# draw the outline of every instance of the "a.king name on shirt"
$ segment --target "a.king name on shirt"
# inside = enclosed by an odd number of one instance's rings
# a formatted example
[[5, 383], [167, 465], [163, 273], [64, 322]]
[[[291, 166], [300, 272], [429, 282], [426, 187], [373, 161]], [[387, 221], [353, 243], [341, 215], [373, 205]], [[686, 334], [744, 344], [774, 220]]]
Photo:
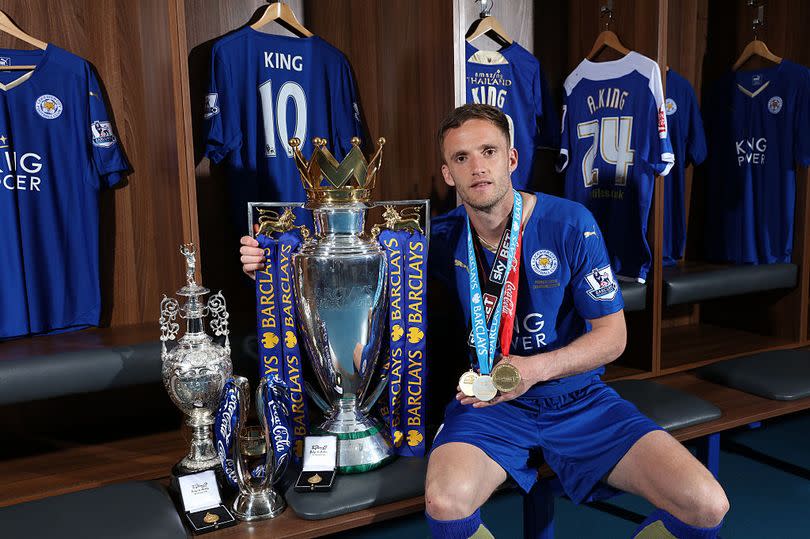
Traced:
[[767, 149], [767, 139], [763, 137], [758, 138], [752, 137], [735, 142], [738, 166], [742, 167], [745, 163], [757, 165], [763, 165], [765, 162], [765, 153]]
[[293, 70], [300, 73], [303, 69], [303, 58], [299, 55], [292, 56], [291, 54], [274, 51], [264, 51], [264, 63], [266, 68], [285, 70]]
[[0, 155], [0, 176], [2, 176], [2, 187], [11, 191], [41, 191], [40, 185], [42, 179], [40, 175], [43, 167], [41, 156], [32, 152], [24, 153], [18, 158], [17, 152], [12, 152], [4, 149]]
[[629, 92], [618, 88], [603, 88], [598, 90], [597, 96], [589, 95], [586, 100], [590, 113], [593, 114], [598, 110], [605, 108], [614, 108], [622, 111], [626, 101], [626, 99], [629, 95]]

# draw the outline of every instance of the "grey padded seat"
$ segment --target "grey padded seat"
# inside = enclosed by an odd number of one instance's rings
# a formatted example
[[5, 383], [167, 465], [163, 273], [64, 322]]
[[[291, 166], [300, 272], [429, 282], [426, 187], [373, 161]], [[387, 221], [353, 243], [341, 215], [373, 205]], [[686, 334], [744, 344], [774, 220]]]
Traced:
[[766, 264], [721, 267], [704, 271], [684, 271], [679, 268], [666, 268], [663, 273], [664, 298], [667, 306], [697, 302], [724, 297], [784, 288], [793, 288], [797, 285], [798, 267], [793, 264]]
[[810, 396], [810, 350], [781, 350], [760, 353], [715, 363], [695, 370], [698, 376], [715, 383], [774, 400], [792, 400]]
[[64, 539], [112, 538], [121, 539], [185, 539], [189, 536], [171, 499], [166, 491], [159, 483], [142, 481], [116, 484], [43, 499], [0, 508], [0, 535], [5, 538], [50, 539], [57, 537]]
[[646, 297], [647, 289], [646, 284], [635, 282], [629, 282], [621, 281], [620, 285], [625, 306], [624, 311], [641, 311], [645, 309], [646, 305]]
[[357, 474], [337, 475], [331, 491], [320, 493], [304, 493], [294, 492], [292, 485], [285, 494], [285, 498], [292, 510], [300, 517], [307, 520], [316, 520], [328, 518], [383, 504], [423, 495], [427, 464], [427, 458], [399, 457], [388, 465], [373, 471]]
[[664, 385], [648, 380], [621, 380], [608, 383], [623, 398], [634, 404], [640, 411], [667, 431], [675, 430], [702, 423], [718, 418], [722, 415], [721, 410], [712, 404], [698, 397]]
[[[122, 346], [7, 359], [0, 362], [0, 405], [4, 405], [112, 389], [140, 384], [161, 383], [161, 362], [159, 341], [128, 346]], [[47, 380], [48, 384], [30, 383], [37, 380]]]

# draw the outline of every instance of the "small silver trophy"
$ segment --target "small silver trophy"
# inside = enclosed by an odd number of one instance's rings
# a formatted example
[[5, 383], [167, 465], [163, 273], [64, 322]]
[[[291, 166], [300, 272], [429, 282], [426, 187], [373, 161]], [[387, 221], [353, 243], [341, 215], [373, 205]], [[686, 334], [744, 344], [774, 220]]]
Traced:
[[269, 390], [267, 377], [262, 379], [256, 393], [256, 406], [260, 425], [246, 425], [250, 404], [250, 390], [248, 382], [244, 377], [235, 377], [235, 382], [238, 392], [242, 410], [234, 439], [233, 452], [239, 493], [232, 504], [232, 508], [236, 517], [243, 521], [250, 521], [274, 518], [286, 508], [286, 503], [281, 495], [273, 488], [283, 474], [289, 461], [285, 459], [283, 465], [277, 465], [276, 457], [271, 440], [273, 434], [264, 410], [265, 394]]
[[[188, 299], [181, 308], [177, 299], [164, 296], [161, 305], [162, 379], [170, 398], [188, 417], [187, 423], [193, 431], [190, 452], [178, 464], [179, 473], [192, 473], [216, 467], [220, 462], [213, 442], [212, 431], [214, 416], [224, 384], [232, 373], [228, 335], [228, 315], [224, 298], [220, 292], [211, 296], [206, 304], [201, 297], [211, 291], [197, 284], [195, 280], [195, 250], [193, 244], [181, 245], [180, 251], [186, 262], [186, 285], [175, 293]], [[204, 331], [204, 317], [211, 315], [210, 327], [216, 336], [225, 335], [225, 346], [217, 345]], [[186, 332], [171, 350], [167, 349], [166, 342], [174, 340], [179, 330], [179, 324], [176, 320], [178, 314], [186, 320]]]

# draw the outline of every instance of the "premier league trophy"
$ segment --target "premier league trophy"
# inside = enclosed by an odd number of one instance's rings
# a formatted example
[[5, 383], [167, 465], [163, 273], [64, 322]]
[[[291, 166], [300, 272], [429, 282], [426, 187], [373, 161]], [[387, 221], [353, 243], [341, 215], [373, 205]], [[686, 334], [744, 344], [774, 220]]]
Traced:
[[[162, 379], [171, 399], [188, 417], [187, 423], [192, 429], [193, 435], [189, 453], [178, 465], [178, 471], [182, 474], [196, 472], [217, 467], [219, 460], [212, 438], [213, 413], [217, 408], [224, 383], [232, 374], [228, 333], [228, 315], [224, 298], [220, 292], [210, 297], [206, 305], [202, 297], [211, 291], [195, 283], [195, 251], [192, 244], [182, 245], [180, 251], [186, 261], [186, 285], [175, 293], [188, 299], [181, 308], [177, 299], [164, 296], [161, 303]], [[225, 335], [225, 346], [217, 345], [204, 331], [204, 317], [211, 315], [210, 326], [216, 336]], [[166, 342], [174, 340], [179, 330], [179, 324], [175, 321], [178, 314], [186, 320], [186, 332], [171, 350], [167, 350]]]
[[367, 471], [381, 466], [393, 457], [393, 450], [380, 431], [380, 426], [367, 415], [386, 386], [387, 379], [380, 380], [372, 388], [377, 368], [387, 302], [386, 257], [378, 243], [364, 235], [365, 219], [375, 179], [380, 167], [384, 139], [380, 138], [376, 152], [368, 164], [359, 147], [359, 139], [353, 138], [351, 151], [339, 165], [320, 138], [314, 140], [315, 149], [309, 162], [302, 156], [298, 139], [290, 140], [307, 196], [306, 208], [312, 211], [315, 230], [314, 238], [309, 238], [292, 258], [299, 327], [315, 374], [326, 399], [310, 392], [327, 417], [317, 430], [338, 436], [338, 471], [346, 473]]

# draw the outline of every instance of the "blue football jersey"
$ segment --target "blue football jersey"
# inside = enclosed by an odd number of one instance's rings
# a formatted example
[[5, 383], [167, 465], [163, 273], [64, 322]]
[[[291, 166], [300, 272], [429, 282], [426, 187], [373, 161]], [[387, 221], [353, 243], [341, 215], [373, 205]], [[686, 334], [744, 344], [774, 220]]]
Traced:
[[[566, 346], [591, 329], [587, 320], [599, 318], [623, 309], [621, 292], [611, 268], [601, 231], [589, 211], [580, 204], [549, 195], [537, 193], [537, 202], [532, 214], [524, 226], [517, 306], [510, 353], [525, 356], [551, 351]], [[457, 314], [464, 317], [463, 325], [470, 326], [470, 301], [467, 251], [466, 210], [462, 205], [432, 221], [428, 272], [448, 289], [456, 293], [461, 307]], [[600, 368], [593, 371], [539, 384], [529, 391], [528, 395], [562, 394], [583, 385], [596, 374], [601, 374], [604, 369]], [[485, 250], [488, 265], [493, 263], [494, 254]], [[466, 355], [466, 342], [459, 342], [459, 348]], [[459, 359], [458, 370], [465, 369], [464, 360]]]
[[683, 257], [686, 239], [685, 197], [684, 180], [685, 169], [689, 162], [697, 165], [703, 162], [706, 157], [706, 144], [702, 120], [694, 90], [688, 81], [670, 68], [666, 77], [666, 99], [665, 103], [668, 127], [675, 157], [675, 163], [664, 184], [665, 208], [664, 216], [663, 259], [664, 266], [673, 266]]
[[232, 176], [229, 188], [240, 220], [249, 201], [306, 201], [305, 194], [288, 140], [296, 136], [303, 144], [301, 150], [308, 160], [314, 148], [311, 139], [319, 137], [327, 140], [327, 147], [340, 161], [351, 147], [351, 138], [362, 134], [357, 93], [349, 63], [342, 53], [319, 37], [302, 38], [264, 34], [247, 26], [223, 37], [213, 47], [209, 93], [205, 97], [204, 115], [207, 135], [205, 154], [216, 163], [226, 159]]
[[590, 209], [603, 231], [613, 267], [618, 275], [627, 279], [645, 281], [651, 259], [646, 233], [655, 174], [667, 175], [675, 161], [669, 137], [659, 66], [654, 61], [638, 53], [631, 52], [619, 60], [596, 63], [584, 59], [563, 84], [565, 89], [560, 160], [560, 170], [566, 170], [565, 193], [567, 198], [580, 202]]
[[0, 283], [0, 338], [64, 331], [98, 325], [101, 307], [99, 279], [99, 191], [118, 182], [128, 165], [115, 136], [96, 76], [86, 61], [49, 43], [44, 51], [0, 50], [0, 61], [5, 65], [37, 65], [33, 71], [0, 71], [0, 260]]
[[759, 70], [728, 73], [713, 89], [704, 107], [709, 151], [709, 173], [706, 186], [706, 258], [713, 261], [728, 261], [741, 264], [786, 263], [791, 262], [796, 188], [795, 167], [810, 165], [810, 138], [806, 135], [810, 122], [810, 70], [784, 59], [778, 66]]
[[559, 148], [559, 133], [554, 101], [549, 91], [545, 76], [538, 60], [516, 42], [497, 52], [478, 50], [467, 41], [466, 46], [466, 103], [482, 103], [495, 106], [505, 113], [509, 122], [512, 137], [511, 144], [518, 152], [518, 166], [511, 176], [513, 185], [517, 189], [526, 189], [531, 185], [535, 148], [540, 147]]

